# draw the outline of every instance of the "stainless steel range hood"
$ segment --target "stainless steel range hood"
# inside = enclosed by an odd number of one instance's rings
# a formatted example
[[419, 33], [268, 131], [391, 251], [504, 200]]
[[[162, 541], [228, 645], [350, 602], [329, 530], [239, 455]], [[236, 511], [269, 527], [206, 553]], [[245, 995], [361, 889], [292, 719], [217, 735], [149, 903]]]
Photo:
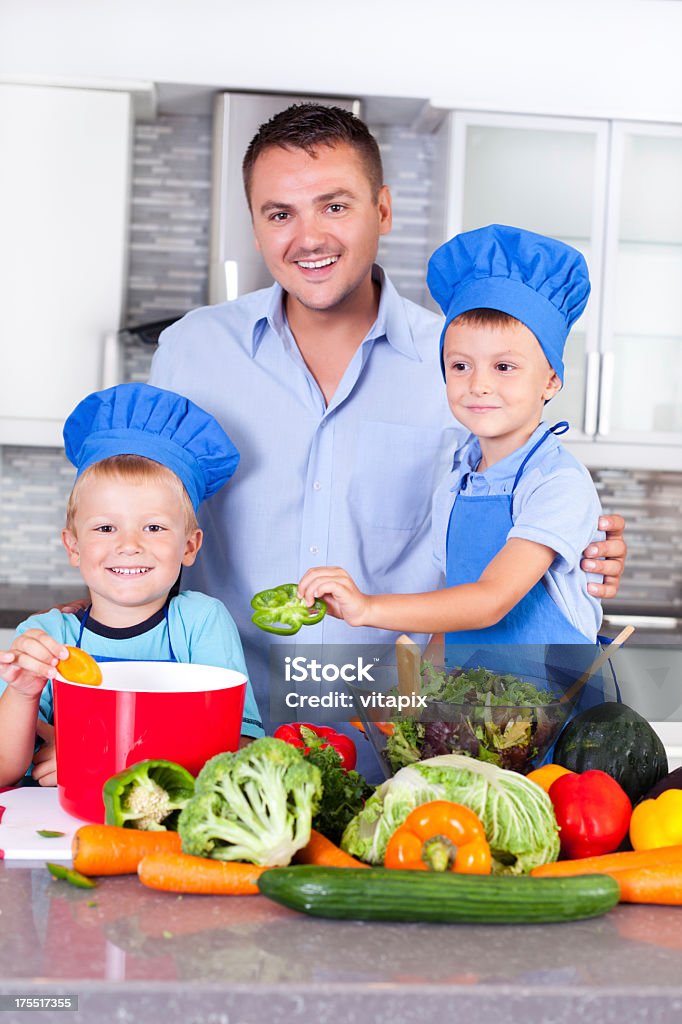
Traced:
[[343, 107], [360, 116], [360, 100], [347, 98], [327, 98], [274, 94], [223, 93], [216, 96], [214, 105], [212, 203], [210, 248], [209, 303], [216, 303], [231, 299], [256, 289], [269, 286], [273, 281], [253, 243], [251, 220], [242, 185], [241, 165], [247, 146], [261, 125], [277, 113], [294, 103], [312, 102]]

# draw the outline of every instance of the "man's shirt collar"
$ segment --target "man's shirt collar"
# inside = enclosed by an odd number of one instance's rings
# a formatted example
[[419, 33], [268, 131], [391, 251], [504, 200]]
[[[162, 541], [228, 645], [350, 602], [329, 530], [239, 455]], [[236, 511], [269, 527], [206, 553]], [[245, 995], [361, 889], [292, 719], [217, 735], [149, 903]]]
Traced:
[[[377, 281], [381, 287], [379, 306], [376, 319], [364, 341], [386, 340], [397, 351], [409, 358], [421, 361], [415, 342], [402, 299], [388, 277], [380, 266], [375, 264], [372, 271], [373, 280]], [[261, 314], [255, 318], [251, 333], [251, 356], [255, 357], [268, 326], [285, 343], [292, 337], [284, 308], [284, 292], [279, 284], [275, 283], [264, 294], [265, 305]]]

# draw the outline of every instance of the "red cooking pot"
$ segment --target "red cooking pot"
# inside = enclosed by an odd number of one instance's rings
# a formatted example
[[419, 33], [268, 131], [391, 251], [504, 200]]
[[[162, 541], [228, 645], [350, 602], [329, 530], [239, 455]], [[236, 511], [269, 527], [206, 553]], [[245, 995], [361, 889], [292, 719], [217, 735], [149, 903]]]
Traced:
[[247, 677], [235, 671], [217, 667], [183, 663], [147, 662], [109, 662], [102, 665], [103, 683], [97, 687], [68, 682], [60, 678], [54, 680], [54, 703], [58, 790], [60, 803], [67, 812], [84, 820], [100, 823], [104, 818], [102, 786], [109, 777], [137, 762], [149, 758], [170, 760], [179, 763], [196, 776], [207, 759], [220, 752], [238, 749]]

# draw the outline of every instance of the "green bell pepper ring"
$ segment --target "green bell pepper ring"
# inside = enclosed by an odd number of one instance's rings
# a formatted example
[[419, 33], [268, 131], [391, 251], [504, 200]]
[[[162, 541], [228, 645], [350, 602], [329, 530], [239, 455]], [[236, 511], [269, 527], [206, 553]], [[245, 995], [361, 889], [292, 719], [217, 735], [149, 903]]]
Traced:
[[56, 879], [63, 880], [79, 888], [86, 888], [88, 889], [96, 887], [96, 882], [77, 871], [66, 867], [64, 865], [46, 862], [46, 866], [51, 875]]
[[148, 759], [133, 765], [108, 779], [103, 786], [103, 796], [106, 824], [152, 831], [176, 830], [179, 813], [194, 793], [194, 778], [185, 768], [171, 761]]
[[251, 606], [255, 609], [252, 619], [255, 625], [267, 632], [279, 635], [295, 635], [303, 625], [313, 625], [321, 621], [326, 613], [327, 607], [325, 602], [319, 598], [310, 609], [297, 595], [297, 584], [285, 584], [257, 593], [251, 601]]

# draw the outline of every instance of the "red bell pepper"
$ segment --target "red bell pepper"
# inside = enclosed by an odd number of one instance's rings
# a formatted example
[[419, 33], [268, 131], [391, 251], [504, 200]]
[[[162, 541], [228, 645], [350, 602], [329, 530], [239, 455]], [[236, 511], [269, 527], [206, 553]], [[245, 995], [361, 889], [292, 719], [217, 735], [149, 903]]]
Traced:
[[355, 745], [350, 737], [338, 732], [332, 728], [308, 723], [290, 723], [278, 727], [274, 733], [274, 737], [282, 740], [302, 750], [305, 755], [311, 748], [310, 744], [302, 734], [302, 729], [309, 730], [320, 738], [319, 746], [323, 748], [330, 746], [337, 752], [341, 760], [341, 766], [344, 771], [350, 771], [355, 767], [357, 756]]
[[575, 859], [601, 855], [616, 851], [627, 833], [632, 811], [631, 801], [617, 781], [601, 770], [590, 770], [580, 774], [566, 774], [555, 780], [549, 788], [549, 794], [560, 830], [561, 851], [564, 857]]

